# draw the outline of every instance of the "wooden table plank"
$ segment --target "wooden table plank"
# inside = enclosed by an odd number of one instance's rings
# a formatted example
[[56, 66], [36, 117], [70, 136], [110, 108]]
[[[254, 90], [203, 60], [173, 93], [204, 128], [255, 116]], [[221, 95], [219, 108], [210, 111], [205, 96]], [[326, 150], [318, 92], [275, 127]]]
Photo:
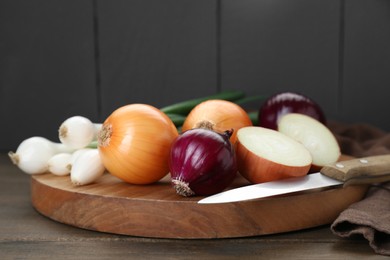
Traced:
[[364, 239], [340, 239], [331, 233], [328, 226], [321, 227], [289, 233], [247, 238], [227, 239], [184, 240], [174, 239], [156, 239], [108, 234], [84, 230], [55, 222], [39, 214], [32, 208], [30, 200], [30, 177], [12, 165], [5, 154], [0, 154], [0, 259], [43, 259], [55, 256], [61, 259], [97, 259], [106, 258], [115, 259], [127, 258], [191, 259], [195, 258], [210, 259], [229, 259], [257, 257], [271, 259], [387, 259], [379, 255], [375, 255]]
[[112, 111], [120, 106], [131, 103], [147, 103], [159, 107], [192, 98], [217, 93], [216, 54], [216, 0], [193, 1], [173, 0], [135, 0], [105, 1], [97, 0], [99, 60], [101, 73], [102, 104], [103, 116], [108, 116]]
[[92, 1], [63, 1], [59, 0], [19, 1], [0, 1], [0, 117], [3, 127], [0, 128], [0, 152], [6, 149], [16, 149], [17, 145], [24, 139], [34, 135], [44, 136], [54, 141], [58, 140], [58, 127], [66, 118], [75, 115], [82, 115], [97, 121], [98, 114], [96, 94], [93, 23]]
[[388, 110], [388, 102], [390, 95], [388, 86], [390, 85], [390, 32], [389, 28], [390, 20], [390, 10], [388, 1], [346, 0], [345, 7], [344, 71], [342, 93], [342, 116], [346, 122], [365, 122], [376, 126], [388, 131], [390, 130], [390, 120], [382, 116], [382, 112]]
[[339, 1], [303, 0], [270, 0], [227, 0], [221, 2], [221, 84], [223, 88], [239, 87], [249, 94], [257, 94], [269, 95], [277, 92], [288, 91], [295, 91], [305, 94], [317, 101], [329, 116], [337, 115], [338, 95], [338, 55], [340, 6]]

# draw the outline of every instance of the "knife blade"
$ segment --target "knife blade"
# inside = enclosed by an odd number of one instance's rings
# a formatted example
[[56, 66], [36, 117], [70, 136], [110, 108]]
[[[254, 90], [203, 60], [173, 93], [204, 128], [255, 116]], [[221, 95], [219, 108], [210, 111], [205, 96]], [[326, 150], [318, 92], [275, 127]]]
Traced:
[[296, 177], [280, 180], [245, 186], [225, 191], [202, 199], [197, 202], [200, 204], [207, 204], [237, 202], [257, 199], [286, 194], [323, 188], [329, 187], [354, 185], [363, 184], [369, 184], [381, 182], [390, 181], [390, 154], [347, 160], [324, 166], [318, 173], [313, 173], [300, 177]]

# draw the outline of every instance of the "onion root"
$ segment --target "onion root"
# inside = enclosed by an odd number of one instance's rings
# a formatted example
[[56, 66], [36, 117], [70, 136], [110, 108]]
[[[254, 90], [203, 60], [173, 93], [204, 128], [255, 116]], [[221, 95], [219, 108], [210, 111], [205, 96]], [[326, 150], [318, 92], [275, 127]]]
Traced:
[[9, 156], [11, 160], [14, 165], [18, 165], [19, 163], [19, 159], [20, 161], [18, 154], [15, 153], [11, 151], [11, 152], [8, 153], [8, 157]]
[[174, 187], [176, 191], [179, 195], [187, 197], [194, 196], [195, 194], [191, 189], [189, 186], [189, 183], [182, 181], [184, 180], [177, 179], [173, 179], [172, 182]]

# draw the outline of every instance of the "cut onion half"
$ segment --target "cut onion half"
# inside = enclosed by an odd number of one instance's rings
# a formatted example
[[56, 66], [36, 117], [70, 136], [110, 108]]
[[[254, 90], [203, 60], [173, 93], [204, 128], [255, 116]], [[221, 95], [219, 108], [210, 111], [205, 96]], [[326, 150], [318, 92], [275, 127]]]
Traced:
[[287, 136], [275, 130], [254, 126], [239, 129], [237, 135], [236, 151], [238, 168], [240, 174], [252, 183], [259, 183], [288, 178], [302, 176], [306, 175], [309, 171], [311, 166], [312, 160], [310, 153], [302, 144]]
[[339, 145], [334, 135], [324, 124], [313, 118], [302, 114], [292, 113], [286, 115], [281, 118], [278, 124], [278, 131], [290, 137], [303, 144], [309, 151], [312, 157], [312, 170], [317, 170], [325, 165], [334, 163], [339, 160], [341, 153]]

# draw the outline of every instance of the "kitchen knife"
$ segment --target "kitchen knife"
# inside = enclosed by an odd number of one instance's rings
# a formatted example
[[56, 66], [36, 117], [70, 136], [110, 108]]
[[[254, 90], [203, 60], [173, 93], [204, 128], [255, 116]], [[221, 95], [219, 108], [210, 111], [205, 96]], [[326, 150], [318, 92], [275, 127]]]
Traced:
[[390, 154], [348, 160], [339, 162], [325, 166], [319, 172], [300, 177], [296, 177], [280, 180], [245, 186], [225, 191], [205, 198], [197, 202], [200, 204], [205, 204], [224, 203], [258, 199], [273, 196], [310, 190], [343, 185], [343, 186], [363, 184], [369, 184], [390, 181]]

